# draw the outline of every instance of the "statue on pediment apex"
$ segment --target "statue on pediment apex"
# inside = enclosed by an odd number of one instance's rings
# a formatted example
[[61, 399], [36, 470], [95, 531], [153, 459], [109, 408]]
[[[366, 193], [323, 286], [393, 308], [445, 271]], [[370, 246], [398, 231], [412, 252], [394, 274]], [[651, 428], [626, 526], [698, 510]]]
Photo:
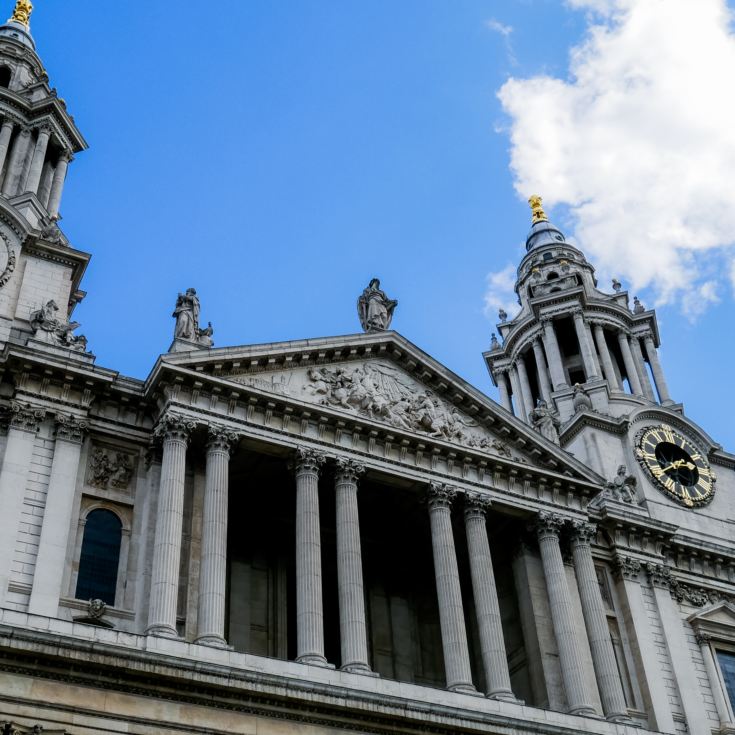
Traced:
[[358, 313], [361, 325], [365, 332], [385, 331], [389, 329], [392, 320], [393, 314], [398, 302], [387, 297], [384, 291], [380, 289], [380, 279], [373, 278], [358, 299]]
[[209, 347], [213, 346], [212, 336], [214, 332], [211, 321], [206, 328], [200, 328], [199, 321], [201, 307], [195, 288], [188, 288], [185, 293], [178, 293], [175, 309], [172, 315], [175, 319], [174, 339], [194, 343], [204, 347]]

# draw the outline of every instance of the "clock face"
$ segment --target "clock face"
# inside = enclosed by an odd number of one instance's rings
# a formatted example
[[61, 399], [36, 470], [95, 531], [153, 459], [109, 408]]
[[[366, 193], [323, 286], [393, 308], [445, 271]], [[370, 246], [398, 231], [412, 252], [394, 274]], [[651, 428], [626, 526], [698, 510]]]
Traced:
[[649, 474], [657, 488], [676, 501], [688, 507], [700, 506], [710, 502], [714, 494], [714, 476], [707, 461], [696, 447], [688, 440], [667, 425], [645, 428], [638, 436], [636, 455], [639, 462]]

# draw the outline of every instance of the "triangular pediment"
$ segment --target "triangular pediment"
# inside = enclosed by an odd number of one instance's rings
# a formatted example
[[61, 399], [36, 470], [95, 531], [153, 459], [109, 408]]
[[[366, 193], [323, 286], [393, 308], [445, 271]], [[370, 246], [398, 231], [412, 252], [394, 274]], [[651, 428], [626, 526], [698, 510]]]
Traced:
[[721, 601], [702, 609], [688, 618], [689, 622], [703, 629], [712, 628], [731, 628], [734, 635], [735, 633], [735, 605], [728, 601]]
[[558, 446], [550, 442], [489, 398], [396, 333], [388, 332], [377, 335], [369, 334], [232, 348], [218, 348], [166, 355], [161, 364], [176, 366], [194, 371], [201, 377], [209, 375], [216, 379], [296, 404], [312, 404], [326, 412], [368, 425], [374, 424], [395, 433], [421, 437], [426, 441], [453, 445], [457, 448], [545, 468], [596, 483], [601, 480], [597, 475]]

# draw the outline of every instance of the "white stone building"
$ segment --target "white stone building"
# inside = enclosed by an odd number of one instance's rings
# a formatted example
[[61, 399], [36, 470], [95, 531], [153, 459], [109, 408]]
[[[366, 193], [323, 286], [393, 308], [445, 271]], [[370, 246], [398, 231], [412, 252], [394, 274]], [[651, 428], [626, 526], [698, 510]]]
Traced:
[[502, 398], [500, 406], [389, 328], [394, 305], [373, 280], [359, 303], [364, 333], [252, 346], [213, 347], [193, 289], [178, 296], [174, 342], [143, 382], [98, 365], [70, 321], [89, 255], [74, 249], [56, 224], [67, 165], [86, 145], [37, 56], [29, 28], [30, 1], [19, 0], [11, 20], [0, 29], [0, 402], [5, 430], [0, 440], [0, 722], [4, 733], [44, 731], [85, 735], [128, 733], [232, 733], [294, 735], [348, 731], [364, 733], [569, 734], [622, 735], [640, 731], [702, 734], [735, 732], [735, 459], [689, 419], [668, 392], [658, 354], [657, 318], [615, 285], [611, 294], [598, 289], [593, 268], [544, 215], [540, 200], [532, 197], [533, 223], [516, 281], [521, 311], [511, 320], [501, 313], [500, 334], [484, 357]]

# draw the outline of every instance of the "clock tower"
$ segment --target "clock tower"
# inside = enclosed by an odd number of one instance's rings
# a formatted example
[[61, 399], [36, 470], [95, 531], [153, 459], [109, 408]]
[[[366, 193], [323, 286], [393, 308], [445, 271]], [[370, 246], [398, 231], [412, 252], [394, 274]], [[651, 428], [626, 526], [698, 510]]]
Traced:
[[[716, 465], [732, 468], [734, 457], [721, 449], [706, 432], [686, 417], [683, 406], [671, 398], [658, 353], [660, 338], [655, 311], [646, 309], [637, 297], [632, 299], [615, 278], [610, 291], [599, 288], [593, 267], [578, 248], [568, 243], [562, 231], [548, 220], [539, 196], [529, 198], [533, 222], [526, 240], [526, 254], [519, 265], [515, 288], [520, 309], [512, 318], [500, 310], [498, 331], [484, 357], [503, 406], [606, 478], [629, 478], [638, 509], [658, 519], [681, 526], [705, 529], [703, 536], [730, 536], [718, 496], [724, 489], [717, 481]], [[695, 521], [694, 516], [709, 516], [707, 527]], [[721, 478], [727, 484], [730, 472]]]

